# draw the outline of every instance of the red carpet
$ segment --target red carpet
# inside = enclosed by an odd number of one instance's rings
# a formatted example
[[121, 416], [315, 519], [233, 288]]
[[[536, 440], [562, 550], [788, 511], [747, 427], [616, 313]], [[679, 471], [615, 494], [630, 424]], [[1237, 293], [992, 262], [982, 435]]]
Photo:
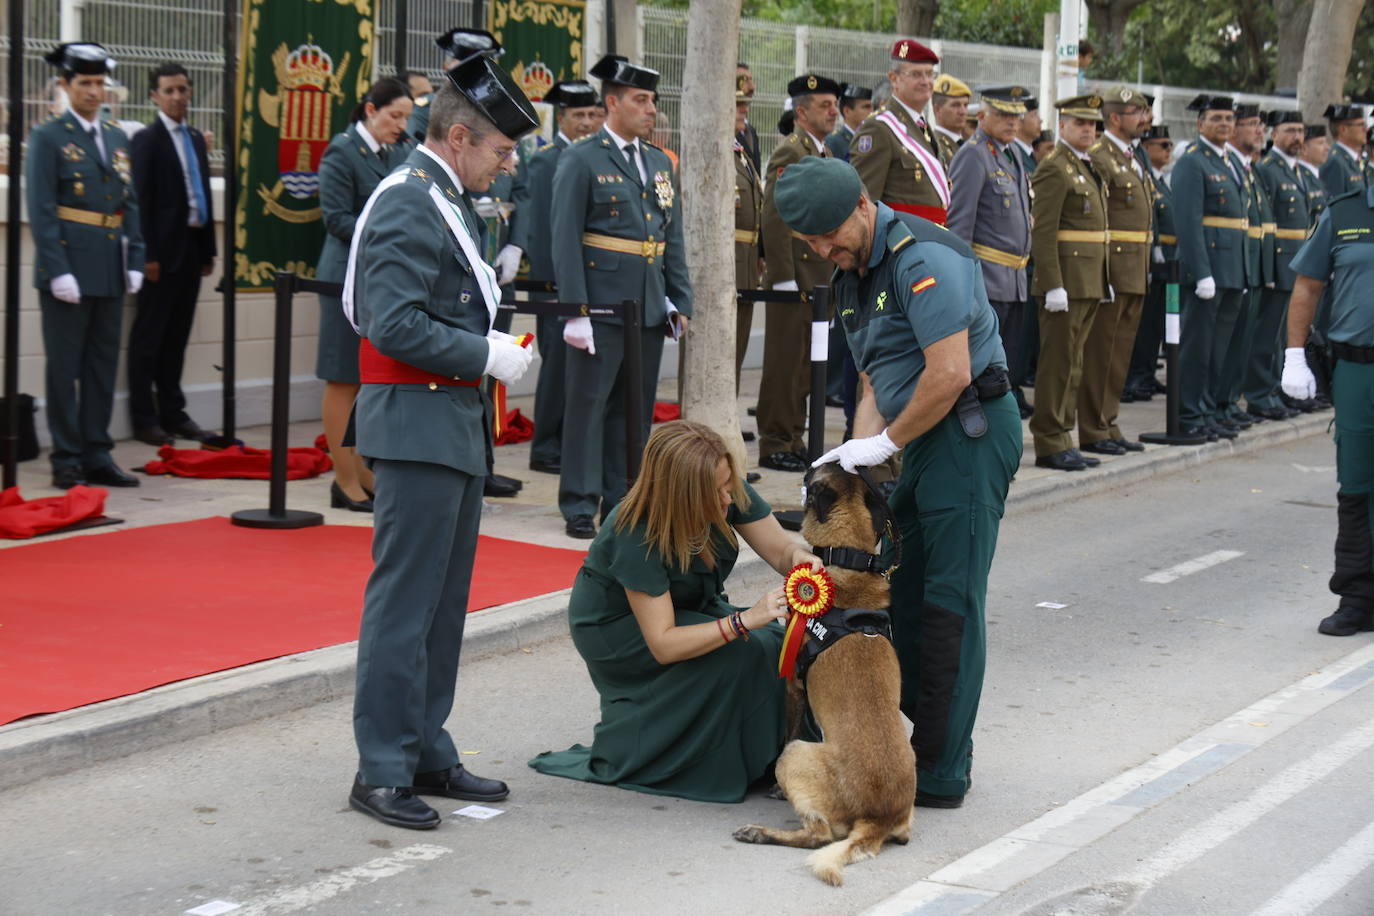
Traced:
[[[371, 569], [371, 527], [325, 526], [284, 532], [236, 527], [223, 517], [30, 544], [0, 552], [0, 723], [134, 693], [166, 683], [356, 639], [364, 586]], [[483, 536], [479, 541], [469, 610], [477, 610], [570, 587], [585, 553]]]

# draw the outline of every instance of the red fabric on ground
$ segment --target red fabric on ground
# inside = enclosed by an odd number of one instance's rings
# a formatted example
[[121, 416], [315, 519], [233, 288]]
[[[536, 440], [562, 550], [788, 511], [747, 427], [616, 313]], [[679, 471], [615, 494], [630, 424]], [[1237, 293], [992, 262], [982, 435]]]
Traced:
[[681, 419], [681, 410], [679, 404], [670, 402], [656, 402], [654, 406], [652, 420], [653, 423], [658, 423]]
[[[58, 711], [257, 661], [356, 640], [365, 582], [372, 569], [370, 527], [327, 526], [281, 531], [235, 527], [224, 517], [39, 542], [0, 550], [0, 635], [0, 724], [29, 715]], [[477, 549], [469, 611], [494, 606], [570, 587], [585, 553], [482, 536]]]
[[107, 489], [79, 485], [71, 488], [64, 495], [24, 500], [17, 486], [0, 491], [0, 538], [23, 539], [64, 527], [78, 521], [103, 515]]
[[502, 424], [501, 432], [493, 444], [500, 446], [519, 443], [532, 439], [534, 434], [534, 426], [533, 421], [523, 416], [518, 408], [507, 413]]
[[[220, 479], [224, 478], [269, 479], [271, 474], [271, 450], [241, 446], [234, 446], [218, 451], [198, 449], [177, 449], [171, 446], [162, 446], [158, 452], [159, 460], [149, 461], [142, 470], [151, 475], [171, 475], [183, 477]], [[332, 463], [327, 453], [315, 447], [288, 447], [286, 479], [291, 480], [315, 477], [332, 469]]]

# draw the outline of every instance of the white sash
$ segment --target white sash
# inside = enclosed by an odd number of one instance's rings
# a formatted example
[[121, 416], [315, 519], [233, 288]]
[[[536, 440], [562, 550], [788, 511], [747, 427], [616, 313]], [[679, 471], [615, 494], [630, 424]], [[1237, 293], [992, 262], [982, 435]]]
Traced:
[[912, 137], [894, 112], [887, 110], [877, 115], [877, 119], [887, 125], [899, 142], [920, 161], [928, 174], [944, 206], [948, 207], [950, 200], [950, 192], [946, 175], [940, 160]]
[[[430, 184], [429, 195], [458, 243], [474, 273], [489, 314], [489, 320], [494, 322], [500, 297], [495, 271], [481, 257], [472, 235], [468, 232], [459, 206], [447, 200], [436, 184]], [[355, 225], [350, 247], [342, 300], [343, 312], [354, 329], [361, 334], [353, 298], [358, 244], [373, 206], [385, 191], [402, 183], [409, 177], [409, 168], [402, 168], [387, 176], [377, 187], [369, 198]]]

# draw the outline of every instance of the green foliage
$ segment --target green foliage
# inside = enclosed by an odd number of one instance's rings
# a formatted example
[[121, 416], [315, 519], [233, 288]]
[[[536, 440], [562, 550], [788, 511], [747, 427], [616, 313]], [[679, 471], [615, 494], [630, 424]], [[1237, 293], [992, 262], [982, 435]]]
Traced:
[[1045, 14], [1058, 11], [1059, 0], [943, 0], [935, 21], [935, 37], [959, 41], [1038, 48], [1042, 46]]

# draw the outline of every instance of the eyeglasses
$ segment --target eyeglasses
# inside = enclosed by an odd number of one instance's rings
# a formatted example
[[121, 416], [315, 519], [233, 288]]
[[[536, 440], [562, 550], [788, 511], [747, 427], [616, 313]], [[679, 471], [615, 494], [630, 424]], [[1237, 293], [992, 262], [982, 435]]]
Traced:
[[515, 154], [518, 147], [514, 144], [503, 152], [495, 146], [489, 145], [485, 136], [477, 138], [476, 145], [488, 146], [491, 151], [497, 155], [498, 159], [498, 163], [504, 163], [512, 158]]

